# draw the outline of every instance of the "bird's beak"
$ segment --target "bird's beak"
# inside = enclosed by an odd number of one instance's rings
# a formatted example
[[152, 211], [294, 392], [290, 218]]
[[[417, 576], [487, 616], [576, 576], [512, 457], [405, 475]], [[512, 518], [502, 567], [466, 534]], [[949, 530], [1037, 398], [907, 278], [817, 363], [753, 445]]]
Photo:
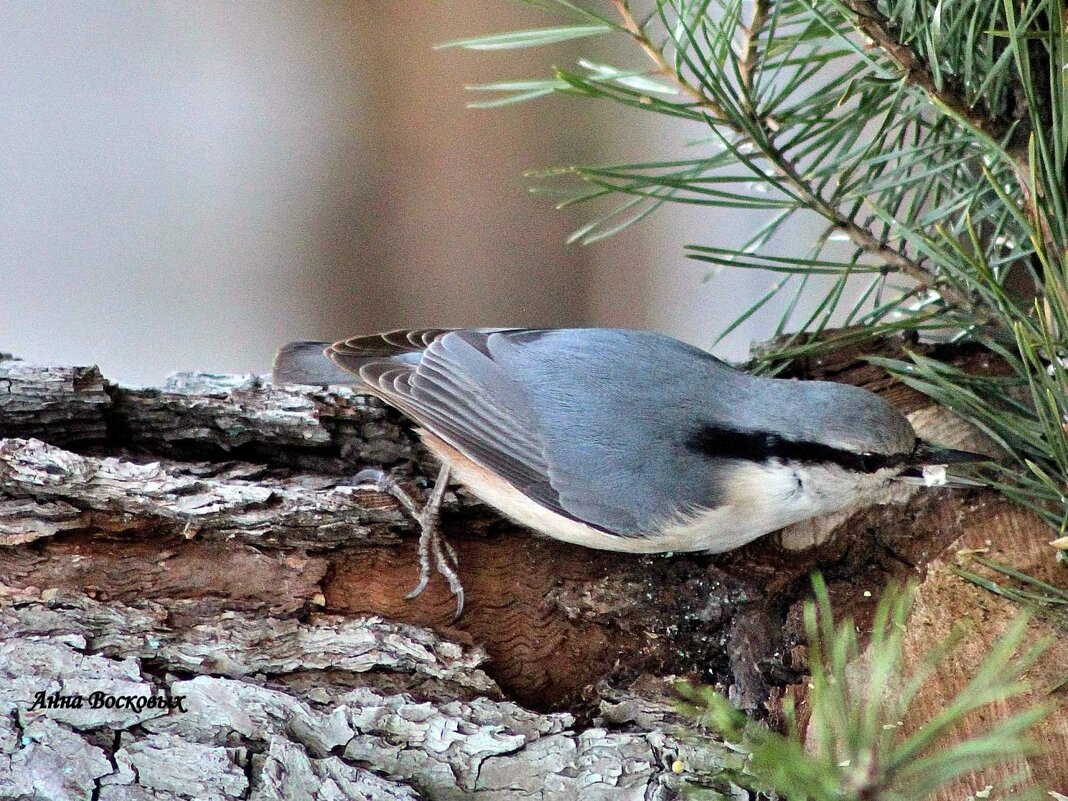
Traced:
[[982, 482], [958, 476], [946, 479], [943, 469], [941, 478], [933, 483], [924, 468], [939, 467], [954, 464], [974, 463], [994, 461], [991, 457], [967, 451], [937, 447], [918, 439], [915, 449], [909, 457], [905, 468], [897, 477], [906, 483], [921, 484], [928, 486], [937, 485], [960, 488], [982, 486]]
[[916, 446], [909, 460], [911, 464], [916, 466], [933, 465], [944, 465], [995, 461], [990, 457], [985, 455], [967, 451], [937, 447], [922, 440], [917, 440]]

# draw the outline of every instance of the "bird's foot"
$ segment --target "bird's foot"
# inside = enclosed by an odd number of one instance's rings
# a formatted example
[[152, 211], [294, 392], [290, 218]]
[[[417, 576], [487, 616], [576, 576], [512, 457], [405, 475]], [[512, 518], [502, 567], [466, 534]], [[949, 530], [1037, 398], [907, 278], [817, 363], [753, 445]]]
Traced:
[[418, 597], [425, 589], [429, 582], [432, 566], [445, 578], [451, 591], [457, 600], [457, 608], [453, 620], [460, 619], [464, 604], [464, 590], [456, 571], [458, 564], [457, 555], [440, 531], [440, 507], [448, 482], [450, 469], [443, 465], [424, 506], [420, 509], [410, 495], [390, 476], [380, 469], [362, 469], [354, 478], [355, 488], [391, 494], [421, 526], [419, 545], [420, 570], [418, 583], [405, 597], [410, 600]]
[[412, 517], [419, 521], [421, 511], [411, 496], [400, 485], [394, 478], [382, 470], [375, 468], [365, 468], [357, 473], [353, 478], [352, 489], [366, 490], [390, 495], [400, 502]]

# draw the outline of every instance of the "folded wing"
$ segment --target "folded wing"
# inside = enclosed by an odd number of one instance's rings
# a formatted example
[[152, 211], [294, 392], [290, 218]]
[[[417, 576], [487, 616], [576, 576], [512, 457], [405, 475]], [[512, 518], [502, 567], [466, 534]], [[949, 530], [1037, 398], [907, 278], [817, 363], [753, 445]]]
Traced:
[[[492, 357], [496, 344], [516, 344], [538, 332], [527, 329], [427, 329], [397, 331], [345, 340], [329, 347], [326, 354], [338, 365], [358, 376], [368, 389], [480, 465], [490, 469], [528, 497], [552, 511], [573, 519], [579, 520], [561, 505], [560, 495], [552, 485], [544, 439], [538, 429], [538, 417], [525, 388]], [[614, 534], [596, 521], [581, 521]]]

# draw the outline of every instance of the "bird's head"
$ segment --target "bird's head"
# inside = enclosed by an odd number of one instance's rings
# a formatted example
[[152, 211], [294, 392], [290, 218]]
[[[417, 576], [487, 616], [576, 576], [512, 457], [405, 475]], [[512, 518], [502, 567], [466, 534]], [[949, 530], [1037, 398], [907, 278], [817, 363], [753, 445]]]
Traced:
[[765, 409], [763, 425], [772, 436], [766, 442], [787, 461], [836, 465], [852, 472], [878, 474], [888, 478], [893, 475], [921, 476], [925, 467], [987, 461], [989, 457], [966, 451], [940, 447], [919, 438], [907, 417], [881, 396], [859, 387], [823, 381], [774, 381], [780, 384], [777, 392], [767, 394], [780, 399]]

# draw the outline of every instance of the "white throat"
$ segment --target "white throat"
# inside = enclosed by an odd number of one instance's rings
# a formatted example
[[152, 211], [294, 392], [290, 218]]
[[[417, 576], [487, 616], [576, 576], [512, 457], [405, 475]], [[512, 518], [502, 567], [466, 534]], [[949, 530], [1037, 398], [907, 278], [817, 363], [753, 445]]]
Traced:
[[898, 471], [892, 468], [869, 473], [857, 473], [832, 464], [820, 465], [805, 463], [785, 464], [777, 459], [766, 463], [741, 463], [734, 469], [724, 505], [677, 516], [664, 527], [661, 535], [654, 539], [662, 546], [674, 543], [673, 547], [658, 547], [652, 550], [705, 550], [711, 552], [723, 552], [743, 545], [763, 535], [815, 516], [824, 515], [854, 506], [870, 504], [881, 497]]

